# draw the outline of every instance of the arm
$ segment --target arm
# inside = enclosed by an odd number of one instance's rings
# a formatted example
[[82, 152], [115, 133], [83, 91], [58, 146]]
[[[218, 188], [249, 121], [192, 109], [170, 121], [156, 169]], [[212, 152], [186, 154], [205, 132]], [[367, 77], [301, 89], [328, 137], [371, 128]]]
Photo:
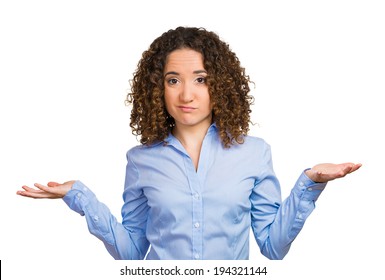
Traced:
[[149, 245], [145, 235], [145, 226], [147, 218], [147, 201], [140, 189], [136, 187], [138, 174], [131, 164], [127, 164], [127, 170], [125, 188], [124, 205], [122, 209], [123, 223], [119, 223], [111, 213], [107, 206], [97, 200], [93, 192], [80, 181], [71, 181], [61, 184], [54, 182], [49, 182], [46, 186], [39, 184], [35, 184], [36, 189], [24, 185], [22, 191], [18, 191], [17, 194], [23, 196], [33, 198], [48, 198], [53, 199], [58, 198], [62, 198], [67, 205], [73, 210], [86, 218], [87, 224], [90, 232], [102, 241], [110, 254], [116, 259], [143, 259], [147, 251]]
[[268, 145], [264, 155], [264, 162], [266, 162], [266, 166], [260, 174], [250, 197], [252, 205], [251, 213], [252, 227], [254, 235], [263, 255], [270, 259], [283, 259], [288, 252], [293, 241], [299, 233], [308, 217], [314, 209], [316, 201], [324, 189], [328, 181], [343, 177], [348, 174], [355, 171], [361, 167], [361, 164], [343, 163], [345, 164], [320, 164], [302, 173], [293, 188], [289, 196], [281, 203], [280, 186], [272, 167], [270, 147]]
[[[110, 254], [116, 259], [143, 259], [148, 249], [148, 242], [146, 238], [144, 229], [127, 227], [117, 221], [106, 205], [98, 201], [94, 193], [81, 182], [77, 180], [73, 186], [72, 190], [63, 198], [64, 202], [73, 210], [83, 216], [85, 216], [90, 233], [102, 241]], [[124, 202], [135, 209], [146, 209], [146, 200], [141, 197], [134, 200], [128, 200]], [[146, 211], [141, 211], [135, 217], [135, 222], [142, 224], [146, 222]]]

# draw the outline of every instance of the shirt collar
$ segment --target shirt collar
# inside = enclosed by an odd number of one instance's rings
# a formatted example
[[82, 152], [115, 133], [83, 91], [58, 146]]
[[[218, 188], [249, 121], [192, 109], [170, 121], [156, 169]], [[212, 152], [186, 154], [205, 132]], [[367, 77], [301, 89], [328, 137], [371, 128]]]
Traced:
[[[157, 145], [161, 143], [166, 144], [164, 143], [169, 144], [175, 146], [179, 146], [180, 144], [180, 142], [175, 138], [177, 137], [173, 136], [171, 132], [170, 132], [166, 138], [162, 141], [155, 144], [153, 145]], [[209, 128], [206, 134], [207, 135], [211, 134], [212, 133], [217, 131], [217, 127], [215, 123], [212, 123]]]

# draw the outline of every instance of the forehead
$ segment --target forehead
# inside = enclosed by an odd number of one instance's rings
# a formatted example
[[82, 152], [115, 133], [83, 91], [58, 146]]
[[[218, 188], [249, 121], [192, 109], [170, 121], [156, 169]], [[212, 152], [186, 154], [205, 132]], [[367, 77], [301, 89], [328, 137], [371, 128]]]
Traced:
[[178, 49], [173, 51], [167, 56], [166, 60], [165, 71], [166, 69], [175, 68], [195, 68], [204, 69], [203, 64], [203, 57], [201, 53], [191, 49], [187, 49], [185, 48], [183, 49]]

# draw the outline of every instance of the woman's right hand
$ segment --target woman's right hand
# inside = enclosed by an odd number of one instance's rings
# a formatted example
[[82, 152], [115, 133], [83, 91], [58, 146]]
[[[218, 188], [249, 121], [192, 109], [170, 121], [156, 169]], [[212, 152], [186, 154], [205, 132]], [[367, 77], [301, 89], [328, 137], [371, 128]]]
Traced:
[[16, 195], [19, 195], [32, 198], [47, 198], [52, 199], [63, 198], [67, 193], [67, 192], [71, 190], [73, 185], [76, 181], [69, 181], [62, 184], [60, 184], [56, 182], [49, 182], [46, 186], [36, 183], [33, 185], [37, 188], [33, 188], [26, 186], [22, 186], [23, 190], [17, 191]]

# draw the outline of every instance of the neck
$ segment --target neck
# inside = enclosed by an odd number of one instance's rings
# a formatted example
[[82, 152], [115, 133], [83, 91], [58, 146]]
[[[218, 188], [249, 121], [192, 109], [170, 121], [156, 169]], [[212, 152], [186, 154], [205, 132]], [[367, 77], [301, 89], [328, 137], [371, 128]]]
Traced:
[[211, 124], [211, 121], [205, 122], [195, 126], [190, 126], [176, 125], [173, 131], [173, 135], [178, 139], [189, 155], [194, 165], [196, 171], [197, 171], [199, 162], [200, 154], [201, 149], [204, 138]]
[[207, 124], [202, 124], [198, 126], [194, 126], [190, 127], [191, 126], [176, 125], [172, 133], [181, 143], [185, 148], [190, 147], [194, 147], [201, 146], [201, 145], [211, 123], [205, 123]]

